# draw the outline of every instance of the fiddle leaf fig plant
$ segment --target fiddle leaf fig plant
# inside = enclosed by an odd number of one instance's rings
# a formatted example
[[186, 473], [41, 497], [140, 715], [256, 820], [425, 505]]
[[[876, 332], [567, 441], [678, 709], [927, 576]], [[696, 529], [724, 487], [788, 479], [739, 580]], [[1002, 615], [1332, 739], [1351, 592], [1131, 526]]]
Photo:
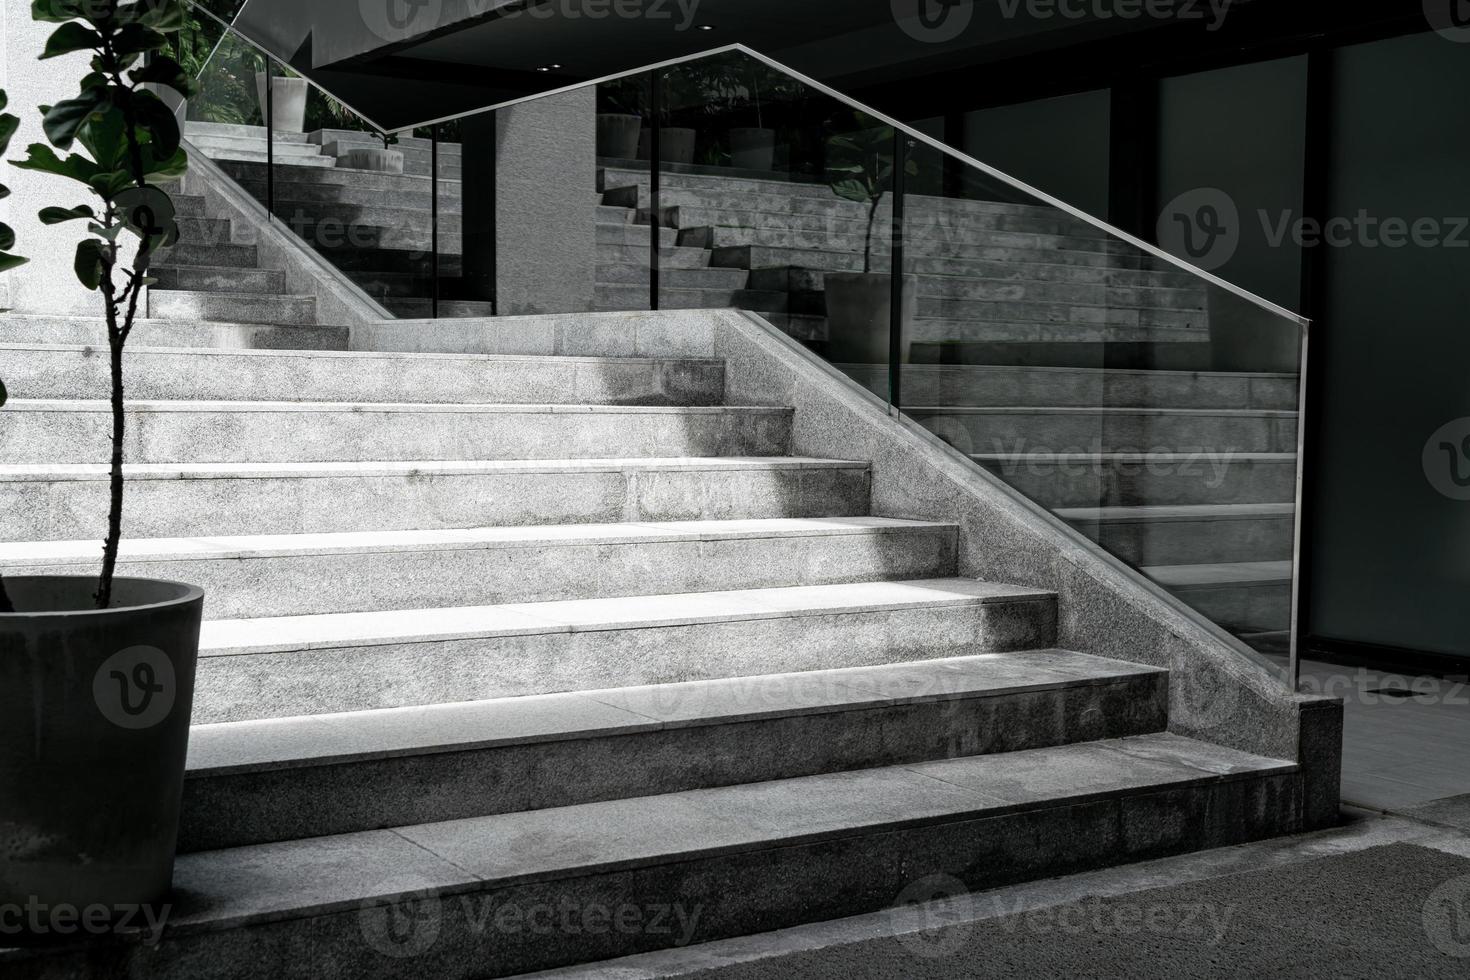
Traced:
[[25, 160], [11, 161], [19, 168], [59, 176], [82, 186], [90, 195], [89, 203], [47, 207], [39, 213], [43, 224], [84, 221], [87, 236], [77, 244], [73, 268], [82, 286], [100, 293], [108, 336], [112, 419], [109, 516], [95, 601], [99, 610], [110, 607], [122, 525], [125, 428], [123, 352], [137, 316], [142, 291], [153, 282], [148, 272], [155, 253], [177, 241], [174, 202], [160, 184], [183, 176], [188, 164], [175, 112], [157, 92], [170, 89], [181, 100], [191, 95], [191, 82], [178, 62], [165, 54], [170, 36], [186, 24], [185, 0], [33, 0], [32, 18], [59, 24], [46, 43], [41, 59], [90, 51], [89, 71], [80, 79], [78, 96], [40, 109], [47, 144], [30, 144]]
[[[26, 258], [13, 254], [10, 250], [14, 247], [16, 238], [13, 228], [0, 221], [0, 274], [26, 262]], [[19, 117], [4, 111], [7, 106], [7, 95], [0, 89], [0, 156], [5, 153], [19, 125]], [[0, 576], [0, 613], [10, 613], [16, 611], [5, 587], [4, 580]], [[0, 409], [5, 405], [8, 396], [4, 381], [0, 378]], [[9, 195], [9, 189], [0, 183], [0, 199]]]
[[[827, 142], [827, 166], [829, 187], [840, 198], [868, 206], [864, 259], [864, 273], [872, 272], [872, 250], [874, 226], [883, 195], [893, 186], [895, 130], [890, 126], [878, 125], [830, 137]], [[911, 177], [918, 174], [917, 162], [910, 158], [905, 165], [905, 174]]]

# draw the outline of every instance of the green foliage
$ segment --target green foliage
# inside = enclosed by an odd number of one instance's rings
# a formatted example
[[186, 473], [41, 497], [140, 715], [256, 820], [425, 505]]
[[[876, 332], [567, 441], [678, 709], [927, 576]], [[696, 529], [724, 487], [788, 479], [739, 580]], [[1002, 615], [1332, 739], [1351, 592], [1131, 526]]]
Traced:
[[[865, 245], [865, 271], [871, 270], [872, 238], [878, 207], [884, 193], [892, 189], [895, 169], [894, 153], [895, 133], [893, 127], [881, 124], [862, 113], [856, 113], [856, 121], [858, 128], [830, 137], [826, 143], [828, 184], [835, 195], [843, 199], [866, 205], [869, 209]], [[911, 158], [905, 162], [904, 172], [908, 177], [918, 176], [917, 163]]]
[[[16, 238], [14, 231], [7, 225], [0, 221], [0, 273], [25, 263], [27, 259], [13, 254], [9, 251], [14, 247]], [[7, 108], [8, 100], [4, 91], [0, 89], [0, 156], [5, 153], [19, 125], [19, 119], [15, 115], [2, 111]], [[0, 198], [6, 197], [10, 193], [8, 188], [0, 183]], [[4, 386], [0, 383], [0, 406], [4, 403]]]

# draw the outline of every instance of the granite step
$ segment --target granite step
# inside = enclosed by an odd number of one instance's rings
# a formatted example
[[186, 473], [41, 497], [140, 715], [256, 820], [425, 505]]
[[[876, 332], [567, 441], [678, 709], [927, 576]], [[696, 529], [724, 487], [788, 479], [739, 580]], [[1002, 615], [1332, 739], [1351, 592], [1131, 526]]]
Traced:
[[1273, 633], [1289, 629], [1291, 621], [1293, 562], [1288, 558], [1274, 561], [1257, 560], [1200, 564], [1146, 566], [1141, 569], [1145, 575], [1168, 590], [1212, 621], [1237, 634]]
[[219, 292], [281, 294], [286, 292], [286, 275], [282, 271], [245, 268], [155, 264], [150, 269], [151, 274], [157, 281], [154, 288], [162, 291]]
[[205, 245], [197, 243], [182, 243], [158, 253], [154, 263], [167, 266], [183, 266], [224, 267], [240, 269], [256, 269], [259, 263], [257, 247], [252, 244], [233, 244], [226, 241], [218, 244]]
[[[745, 289], [750, 276], [745, 270], [704, 267], [669, 267], [661, 264], [659, 272], [660, 286], [671, 288], [697, 288], [720, 289], [732, 292]], [[596, 273], [597, 285], [633, 285], [646, 287], [650, 280], [649, 264], [645, 253], [643, 262], [599, 261]], [[785, 292], [781, 290], [762, 290], [769, 292]]]
[[[596, 235], [595, 240], [601, 253], [601, 246], [640, 246], [646, 251], [650, 246], [652, 231], [651, 226], [600, 222], [596, 226]], [[685, 244], [677, 241], [678, 231], [671, 228], [659, 228], [659, 242], [662, 247], [671, 247]]]
[[[142, 400], [230, 400], [244, 391], [263, 401], [454, 403], [648, 405], [719, 405], [724, 397], [724, 363], [709, 359], [585, 357], [311, 351], [176, 350], [129, 345], [128, 396]], [[16, 398], [106, 399], [110, 388], [105, 359], [95, 347], [79, 346], [0, 344], [10, 394]]]
[[[120, 550], [120, 574], [189, 582], [207, 589], [207, 619], [305, 615], [696, 592], [938, 577], [955, 574], [955, 528], [951, 525], [881, 518], [855, 517], [729, 521], [693, 521], [271, 535], [125, 539]], [[71, 574], [96, 563], [95, 540], [0, 544], [0, 569], [6, 574]], [[335, 583], [331, 590], [316, 588], [324, 580]]]
[[1018, 446], [1029, 452], [1215, 452], [1292, 453], [1297, 449], [1297, 412], [1222, 408], [1021, 407], [924, 406], [905, 393], [905, 413], [965, 453], [1013, 451]]
[[926, 579], [642, 596], [474, 606], [208, 621], [201, 632], [199, 676], [193, 717], [200, 724], [507, 697], [616, 686], [632, 686], [939, 658], [957, 655], [1047, 647], [1055, 643], [1056, 599], [1054, 593], [966, 579]]
[[1295, 506], [1290, 502], [1249, 504], [1063, 508], [1055, 513], [1110, 552], [1134, 566], [1165, 566], [1290, 560], [1293, 554]]
[[1295, 498], [1297, 467], [1294, 453], [1165, 452], [1145, 453], [1034, 453], [1023, 451], [983, 453], [970, 457], [1030, 498], [1051, 509], [1104, 506], [1158, 506], [1274, 503]]
[[[108, 960], [115, 973], [145, 973], [156, 980], [198, 980], [203, 961], [220, 980], [249, 977], [265, 962], [282, 980], [389, 973], [446, 976], [503, 976], [886, 909], [911, 883], [940, 873], [973, 891], [1290, 833], [1302, 826], [1299, 772], [1295, 764], [1253, 756], [1172, 735], [1148, 735], [610, 801], [183, 855], [176, 866], [177, 899], [161, 943], [123, 945]], [[6, 953], [4, 965], [22, 979], [84, 971], [87, 951]], [[554, 942], [528, 919], [527, 909], [568, 910], [576, 928], [556, 930]], [[597, 927], [608, 909], [628, 911], [617, 929]]]
[[[869, 468], [867, 463], [797, 457], [444, 462], [128, 465], [129, 538], [385, 531], [552, 524], [859, 516], [869, 513]], [[0, 540], [14, 542], [88, 539], [106, 524], [108, 471], [106, 465], [27, 465], [0, 463]]]
[[180, 851], [189, 852], [636, 797], [1162, 732], [1167, 723], [1167, 671], [1067, 651], [1030, 650], [906, 663], [527, 696], [516, 698], [195, 726], [191, 732]]
[[[790, 450], [792, 409], [731, 406], [610, 406], [582, 405], [220, 401], [129, 401], [128, 459], [140, 464], [462, 461], [604, 458], [610, 446], [630, 457], [653, 458], [781, 456]], [[111, 408], [107, 401], [12, 399], [6, 406], [6, 425], [0, 431], [0, 457], [13, 464], [65, 464], [90, 462], [111, 437]]]
[[284, 326], [315, 325], [317, 316], [316, 297], [307, 295], [267, 294], [244, 292], [217, 292], [194, 290], [165, 289], [155, 286], [148, 290], [148, 313], [150, 317], [175, 320], [270, 324]]
[[[666, 284], [661, 274], [660, 281], [660, 308], [668, 309], [740, 308], [763, 312], [786, 312], [789, 299], [785, 293], [695, 285], [675, 286], [671, 283]], [[649, 309], [650, 288], [645, 284], [597, 282], [595, 293], [596, 305], [602, 309]]]
[[[348, 345], [350, 331], [345, 327], [310, 324], [283, 324], [210, 321], [198, 318], [160, 319], [144, 317], [136, 320], [129, 344], [129, 351], [140, 347], [240, 350], [345, 351]], [[106, 324], [102, 318], [8, 314], [0, 320], [0, 342], [9, 345], [78, 345], [107, 348]]]

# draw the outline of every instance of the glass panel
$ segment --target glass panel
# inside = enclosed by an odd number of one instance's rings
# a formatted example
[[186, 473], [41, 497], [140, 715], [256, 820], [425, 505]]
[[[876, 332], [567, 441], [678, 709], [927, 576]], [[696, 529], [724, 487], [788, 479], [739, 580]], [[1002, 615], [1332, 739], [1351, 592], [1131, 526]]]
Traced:
[[[1303, 335], [1299, 324], [968, 165], [956, 173], [945, 152], [921, 143], [912, 151], [914, 169], [921, 174], [950, 171], [942, 192], [907, 196], [903, 239], [907, 311], [901, 374], [904, 412], [1204, 615], [1261, 650], [1281, 649], [1288, 641], [1292, 594], [1299, 376]], [[1205, 229], [1208, 215], [1183, 215]]]
[[[601, 311], [647, 310], [651, 308], [652, 242], [651, 177], [649, 158], [651, 139], [652, 74], [644, 73], [601, 84], [596, 89], [596, 182], [594, 230], [596, 272], [594, 284], [594, 309]], [[673, 241], [673, 232], [660, 231], [660, 273], [680, 267], [682, 254]]]

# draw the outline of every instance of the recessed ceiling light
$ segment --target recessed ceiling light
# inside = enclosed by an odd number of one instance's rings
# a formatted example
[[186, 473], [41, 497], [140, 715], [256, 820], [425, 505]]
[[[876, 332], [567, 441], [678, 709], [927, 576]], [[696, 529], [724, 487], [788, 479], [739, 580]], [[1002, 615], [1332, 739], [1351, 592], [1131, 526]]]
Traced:
[[714, 25], [702, 24], [704, 25], [698, 25], [697, 29], [701, 31], [712, 31], [716, 29]]
[[535, 70], [539, 72], [548, 72], [561, 69], [563, 66], [559, 62], [538, 67]]

